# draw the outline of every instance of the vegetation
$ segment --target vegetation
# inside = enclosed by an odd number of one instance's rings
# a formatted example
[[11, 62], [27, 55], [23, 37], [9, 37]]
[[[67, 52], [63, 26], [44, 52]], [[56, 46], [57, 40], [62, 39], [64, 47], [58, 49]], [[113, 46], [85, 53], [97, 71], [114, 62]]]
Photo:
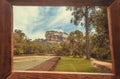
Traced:
[[58, 64], [55, 70], [56, 71], [61, 71], [74, 72], [105, 72], [100, 70], [99, 70], [95, 68], [90, 64], [90, 60], [85, 60], [84, 58], [80, 58], [76, 57], [75, 58], [71, 57], [61, 57], [61, 59]]
[[83, 40], [84, 42], [83, 37], [83, 33], [81, 31], [77, 30], [75, 31], [70, 33], [68, 37], [68, 40], [64, 42], [63, 42], [59, 45], [61, 46], [61, 50], [58, 52], [61, 52], [57, 54], [64, 56], [69, 56], [78, 57], [76, 56], [82, 57], [83, 55]]
[[76, 26], [80, 24], [82, 25], [80, 26], [84, 26], [85, 30], [85, 51], [86, 59], [90, 59], [91, 58], [90, 53], [90, 44], [89, 46], [90, 42], [90, 39], [89, 39], [91, 28], [92, 24], [93, 26], [93, 20], [92, 22], [94, 14], [96, 10], [96, 7], [85, 6], [81, 6], [79, 7], [68, 7], [68, 9], [72, 11], [73, 18], [71, 19], [71, 23], [75, 23], [73, 24], [76, 25]]
[[109, 45], [110, 47], [109, 42], [109, 38], [108, 34], [109, 34], [108, 30], [108, 26], [107, 15], [106, 7], [95, 7], [83, 6], [85, 7], [81, 6], [83, 7], [68, 7], [68, 10], [69, 8], [72, 12], [73, 19], [72, 17], [71, 22], [74, 23], [74, 25], [77, 25], [82, 24], [80, 25], [84, 26], [86, 34], [85, 33], [85, 37], [84, 41], [85, 40], [84, 44], [82, 48], [85, 48], [84, 53], [85, 54], [87, 59], [91, 59], [89, 58], [92, 57], [103, 60], [110, 59], [110, 50]]
[[[110, 60], [110, 56], [109, 41], [108, 31], [107, 16], [106, 8], [104, 7], [97, 7], [97, 10], [93, 10], [96, 8], [89, 7], [77, 7], [79, 8], [74, 7], [73, 8], [69, 8], [73, 10], [73, 15], [74, 17], [71, 22], [75, 22], [73, 23], [77, 25], [83, 20], [81, 19], [86, 17], [85, 21], [86, 19], [90, 20], [88, 22], [82, 23], [80, 24], [83, 24], [84, 28], [86, 28], [89, 33], [84, 34], [86, 33], [83, 32], [78, 30], [76, 30], [70, 33], [67, 40], [62, 42], [60, 44], [52, 43], [48, 43], [46, 40], [42, 39], [38, 39], [40, 38], [33, 40], [29, 39], [24, 32], [21, 31], [23, 30], [17, 30], [17, 28], [14, 32], [14, 54], [17, 55], [48, 55], [50, 54], [60, 56], [67, 56], [78, 57], [82, 57], [86, 56], [87, 60], [88, 59], [91, 57], [93, 57], [100, 60]], [[87, 13], [85, 15], [85, 12], [89, 12]], [[89, 28], [92, 27], [92, 29]], [[88, 23], [87, 25], [85, 24]], [[87, 8], [87, 10], [85, 9]]]
[[107, 14], [106, 7], [101, 7], [100, 10], [97, 11], [94, 16], [96, 18], [93, 19], [94, 23], [94, 29], [97, 31], [92, 35], [91, 36], [91, 56], [100, 60], [110, 60], [111, 58], [110, 53], [110, 49], [109, 38], [108, 25]]
[[21, 31], [23, 30], [15, 30], [14, 35], [14, 55], [40, 55], [55, 54], [56, 52], [55, 51], [57, 46], [58, 48], [58, 44], [52, 44], [47, 42], [43, 39], [36, 39], [34, 40], [28, 39], [26, 35], [24, 35], [26, 34]]
[[[84, 6], [86, 7], [69, 7], [68, 10], [69, 8], [72, 12], [73, 19], [70, 21], [76, 25], [82, 24], [80, 25], [85, 28], [85, 32], [83, 31], [77, 30], [70, 32], [66, 41], [62, 41], [60, 44], [56, 43], [50, 43], [48, 42], [44, 39], [38, 39], [40, 38], [33, 40], [29, 39], [26, 35], [22, 30], [16, 29], [14, 32], [14, 55], [18, 56], [25, 55], [38, 55], [43, 56], [48, 55], [61, 56], [61, 59], [58, 64], [56, 68], [56, 71], [83, 72], [105, 72], [95, 68], [90, 64], [90, 60], [85, 60], [85, 58], [86, 56], [86, 59], [95, 58], [99, 60], [107, 61], [111, 62], [109, 39], [108, 25], [107, 20], [107, 14], [106, 7], [96, 7], [98, 8], [94, 7]], [[42, 58], [40, 57], [36, 59], [32, 58], [29, 59], [33, 59], [26, 62], [26, 61], [19, 62], [15, 62], [14, 70], [25, 70], [33, 67], [45, 61], [46, 59], [47, 58]], [[25, 60], [24, 58], [21, 59]]]

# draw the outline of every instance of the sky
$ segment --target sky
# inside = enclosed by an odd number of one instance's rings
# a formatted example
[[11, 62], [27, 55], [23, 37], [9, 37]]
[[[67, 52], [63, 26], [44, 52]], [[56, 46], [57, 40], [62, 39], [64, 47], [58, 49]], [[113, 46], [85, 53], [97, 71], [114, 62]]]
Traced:
[[16, 29], [20, 29], [21, 30], [26, 34], [28, 38], [33, 40], [36, 39], [40, 38], [41, 39], [45, 39], [45, 35], [46, 31], [53, 31], [51, 30], [65, 32], [69, 34], [69, 33], [78, 29], [79, 30], [83, 31], [84, 29], [83, 27], [79, 26], [75, 26], [74, 24], [70, 23], [71, 17], [72, 19], [71, 11], [66, 11], [66, 7], [65, 6], [61, 7], [57, 6], [52, 7], [48, 6], [44, 6], [40, 7], [36, 6], [14, 6], [13, 9], [13, 14], [14, 30]]

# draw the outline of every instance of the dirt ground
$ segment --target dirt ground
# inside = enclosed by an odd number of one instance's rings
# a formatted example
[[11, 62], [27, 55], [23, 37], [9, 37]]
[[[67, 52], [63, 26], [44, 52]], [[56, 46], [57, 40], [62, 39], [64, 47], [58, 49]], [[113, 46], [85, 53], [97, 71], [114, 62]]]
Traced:
[[106, 70], [104, 71], [112, 72], [112, 63], [104, 62], [105, 61], [100, 61], [95, 59], [91, 59], [91, 64], [95, 67], [99, 69]]

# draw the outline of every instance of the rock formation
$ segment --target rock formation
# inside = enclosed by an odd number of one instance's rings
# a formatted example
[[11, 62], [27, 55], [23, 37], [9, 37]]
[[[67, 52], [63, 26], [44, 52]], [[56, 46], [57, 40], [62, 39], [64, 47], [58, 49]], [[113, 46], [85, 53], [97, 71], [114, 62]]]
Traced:
[[52, 31], [47, 31], [45, 35], [46, 39], [47, 42], [52, 43], [59, 43], [63, 41], [66, 41], [68, 36], [68, 34], [64, 32]]

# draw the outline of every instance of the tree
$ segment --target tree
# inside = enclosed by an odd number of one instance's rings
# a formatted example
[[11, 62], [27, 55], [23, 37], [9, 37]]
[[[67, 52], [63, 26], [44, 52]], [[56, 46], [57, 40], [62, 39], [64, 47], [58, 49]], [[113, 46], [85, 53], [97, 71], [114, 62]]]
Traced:
[[[89, 46], [89, 36], [91, 27], [90, 27], [92, 23], [92, 18], [95, 11], [95, 7], [85, 6], [81, 6], [83, 7], [68, 7], [68, 9], [72, 11], [72, 15], [75, 16], [71, 19], [71, 23], [74, 23], [74, 25], [79, 25], [80, 24], [84, 26], [86, 34], [85, 35], [86, 45], [86, 49], [85, 54], [86, 52], [86, 58], [89, 59], [90, 59], [90, 53], [89, 49], [90, 51]], [[82, 22], [83, 21], [85, 22]]]
[[15, 55], [19, 55], [24, 53], [25, 41], [24, 41], [26, 37], [25, 33], [22, 32], [22, 30], [15, 30], [14, 33], [14, 53]]
[[14, 42], [23, 42], [26, 37], [25, 33], [22, 32], [22, 30], [17, 30], [17, 28], [14, 32], [14, 40], [15, 38]]
[[98, 59], [102, 59], [100, 60], [106, 59], [110, 59], [110, 49], [109, 45], [110, 47], [109, 42], [109, 36], [108, 27], [107, 12], [106, 7], [100, 7], [99, 10], [97, 10], [95, 14], [93, 19], [93, 23], [95, 27], [95, 31], [96, 30], [94, 34], [93, 34], [91, 38], [92, 39], [92, 43], [91, 46], [92, 44], [91, 48], [92, 50], [91, 49], [92, 55], [92, 56]]
[[75, 31], [70, 33], [70, 35], [68, 37], [69, 47], [71, 51], [71, 55], [74, 57], [79, 56], [81, 57], [83, 52], [81, 48], [82, 48], [83, 36], [82, 32], [78, 30]]
[[71, 50], [70, 45], [68, 41], [65, 41], [61, 42], [59, 47], [57, 55], [64, 56], [70, 56], [71, 55], [70, 50], [70, 48]]
[[32, 49], [31, 42], [32, 42], [31, 39], [26, 38], [24, 41], [26, 42], [24, 42], [25, 46], [24, 49], [25, 47], [24, 54], [31, 54], [32, 53], [31, 50]]
[[25, 33], [22, 32], [22, 30], [15, 30], [14, 33], [14, 54], [17, 55], [24, 55], [22, 54], [28, 55], [32, 54], [39, 55], [45, 55], [49, 54], [56, 55], [57, 53], [55, 52], [60, 51], [59, 46], [59, 44], [52, 44], [45, 41], [47, 40], [42, 39], [38, 39], [32, 40], [28, 38], [25, 34]]

